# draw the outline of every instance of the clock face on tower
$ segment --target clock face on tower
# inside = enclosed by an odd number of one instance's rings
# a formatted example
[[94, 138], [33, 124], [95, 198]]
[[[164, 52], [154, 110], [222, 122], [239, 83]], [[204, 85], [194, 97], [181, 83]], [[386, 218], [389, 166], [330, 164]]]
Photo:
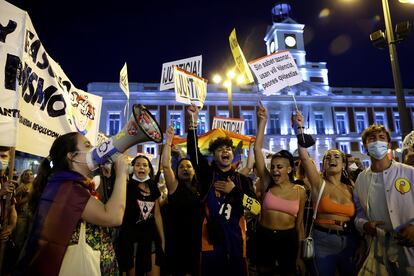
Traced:
[[294, 34], [285, 34], [285, 40], [284, 40], [286, 48], [292, 49], [296, 49], [297, 47], [296, 35]]

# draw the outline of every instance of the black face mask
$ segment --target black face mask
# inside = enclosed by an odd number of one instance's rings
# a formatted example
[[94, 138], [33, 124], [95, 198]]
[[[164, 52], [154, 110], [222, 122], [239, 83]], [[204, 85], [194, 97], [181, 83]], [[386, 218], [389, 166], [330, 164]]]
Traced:
[[315, 143], [315, 141], [311, 135], [303, 133], [304, 134], [299, 134], [297, 135], [298, 143], [301, 147], [308, 148], [314, 145]]

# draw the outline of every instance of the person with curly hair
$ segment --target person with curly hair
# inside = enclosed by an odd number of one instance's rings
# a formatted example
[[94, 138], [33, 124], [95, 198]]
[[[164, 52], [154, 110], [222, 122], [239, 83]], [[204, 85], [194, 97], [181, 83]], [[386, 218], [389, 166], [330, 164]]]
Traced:
[[256, 214], [260, 212], [260, 205], [257, 201], [249, 178], [235, 171], [232, 165], [234, 154], [233, 141], [228, 137], [218, 137], [209, 144], [209, 152], [214, 156], [211, 166], [206, 158], [199, 150], [196, 132], [199, 111], [198, 107], [191, 105], [187, 110], [191, 120], [191, 125], [188, 131], [187, 140], [187, 149], [198, 180], [200, 184], [200, 194], [203, 201], [204, 218], [202, 228], [201, 275], [247, 275], [246, 250], [246, 222], [244, 218], [244, 208]]

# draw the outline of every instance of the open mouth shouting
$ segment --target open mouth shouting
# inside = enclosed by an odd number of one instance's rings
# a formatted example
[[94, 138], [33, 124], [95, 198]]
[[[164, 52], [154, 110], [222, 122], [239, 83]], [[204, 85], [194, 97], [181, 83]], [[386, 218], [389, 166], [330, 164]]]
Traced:
[[274, 174], [273, 172], [272, 177], [275, 182], [278, 182], [281, 176], [281, 174], [277, 172], [275, 173]]
[[146, 177], [147, 174], [145, 170], [140, 170], [137, 172], [137, 176], [140, 178], [142, 178]]

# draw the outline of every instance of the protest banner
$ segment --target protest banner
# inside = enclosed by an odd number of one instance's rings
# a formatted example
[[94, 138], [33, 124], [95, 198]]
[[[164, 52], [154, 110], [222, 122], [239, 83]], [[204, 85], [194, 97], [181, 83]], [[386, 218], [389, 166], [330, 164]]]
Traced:
[[282, 50], [284, 51], [279, 51], [267, 56], [257, 59], [248, 63], [256, 77], [258, 81], [263, 87], [265, 95], [277, 94], [277, 92], [288, 86], [292, 86], [299, 83], [303, 81], [300, 73], [292, 56], [290, 52], [286, 50]]
[[0, 145], [11, 146], [20, 151], [41, 156], [46, 156], [55, 138], [68, 132], [77, 131], [85, 136], [94, 144], [97, 138], [102, 98], [76, 88], [67, 77], [61, 68], [46, 52], [33, 26], [29, 16], [26, 12], [4, 1], [0, 0], [0, 19], [2, 35], [0, 41]]
[[202, 55], [184, 59], [178, 60], [166, 63], [163, 64], [162, 69], [160, 85], [160, 91], [166, 90], [174, 88], [174, 66], [181, 68], [191, 73], [200, 77], [202, 76]]
[[242, 75], [243, 75], [246, 83], [250, 83], [254, 82], [254, 79], [251, 72], [241, 48], [238, 43], [236, 35], [236, 31], [234, 28], [229, 37], [229, 41], [231, 50], [237, 67]]
[[188, 104], [194, 104], [201, 108], [203, 107], [207, 92], [207, 80], [204, 79], [174, 65], [174, 80], [176, 99], [177, 102]]
[[124, 107], [124, 115], [127, 119], [129, 116], [129, 106], [130, 100], [129, 102], [130, 97], [129, 86], [128, 77], [127, 64], [126, 61], [123, 67], [120, 72], [120, 82], [119, 84], [122, 91], [123, 89], [124, 94], [126, 95], [127, 99], [126, 103]]
[[244, 134], [244, 120], [237, 118], [216, 117], [215, 118], [214, 116], [212, 125], [212, 129], [222, 129], [236, 133], [240, 134]]
[[128, 100], [129, 100], [129, 94], [130, 96], [129, 88], [128, 77], [127, 64], [126, 61], [120, 72], [120, 87], [125, 94]]

